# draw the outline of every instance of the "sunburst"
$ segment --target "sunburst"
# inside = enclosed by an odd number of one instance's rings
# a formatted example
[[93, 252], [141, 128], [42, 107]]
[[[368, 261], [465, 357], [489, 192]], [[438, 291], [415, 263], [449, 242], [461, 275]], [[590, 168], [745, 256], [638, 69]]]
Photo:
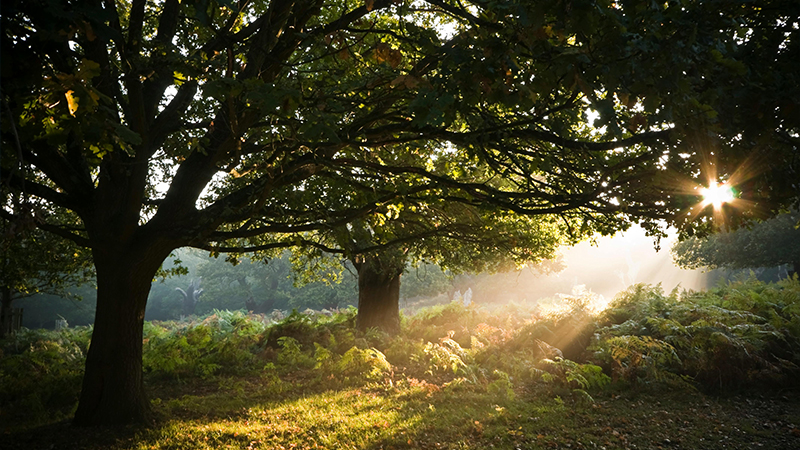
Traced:
[[736, 198], [732, 187], [726, 183], [718, 184], [717, 182], [711, 181], [708, 186], [700, 189], [700, 194], [704, 197], [701, 206], [704, 208], [709, 205], [713, 205], [714, 210], [720, 210], [724, 204], [731, 204]]

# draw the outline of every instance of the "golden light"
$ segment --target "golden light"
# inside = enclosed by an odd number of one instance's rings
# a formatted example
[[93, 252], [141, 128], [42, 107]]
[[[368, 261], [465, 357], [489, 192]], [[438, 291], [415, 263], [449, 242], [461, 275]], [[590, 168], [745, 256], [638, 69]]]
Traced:
[[713, 205], [714, 209], [719, 210], [724, 203], [731, 203], [735, 198], [734, 193], [730, 185], [724, 183], [719, 185], [715, 182], [710, 182], [709, 186], [700, 190], [700, 192], [703, 197], [703, 201], [702, 206], [705, 207], [709, 205]]

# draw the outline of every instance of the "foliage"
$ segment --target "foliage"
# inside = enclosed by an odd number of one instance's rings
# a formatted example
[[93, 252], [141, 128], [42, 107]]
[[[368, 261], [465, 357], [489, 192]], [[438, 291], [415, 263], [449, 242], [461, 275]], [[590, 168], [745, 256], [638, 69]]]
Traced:
[[251, 318], [240, 312], [216, 311], [201, 321], [191, 322], [179, 327], [175, 327], [168, 324], [148, 322], [145, 329], [143, 365], [146, 372], [158, 376], [180, 379], [197, 376], [206, 378], [222, 374], [247, 373], [259, 365], [258, 355], [261, 343], [261, 337], [267, 326], [257, 318]]
[[[119, 331], [141, 326], [148, 286], [166, 257], [177, 248], [192, 246], [218, 252], [263, 251], [326, 246], [313, 237], [364, 219], [392, 240], [417, 237], [421, 255], [447, 255], [467, 267], [472, 260], [493, 264], [511, 248], [523, 259], [538, 260], [559, 242], [623, 230], [638, 221], [654, 234], [665, 220], [687, 231], [712, 227], [711, 212], [685, 213], [699, 200], [691, 188], [712, 178], [735, 178], [739, 167], [757, 152], [772, 164], [737, 181], [746, 200], [726, 214], [732, 223], [797, 202], [796, 138], [798, 125], [796, 110], [798, 41], [788, 18], [799, 16], [793, 0], [759, 0], [749, 3], [610, 1], [548, 2], [366, 1], [144, 1], [6, 0], [1, 15], [3, 60], [16, 63], [2, 68], [2, 217], [13, 221], [36, 216], [35, 226], [91, 250], [98, 277], [98, 316], [94, 348], [108, 352], [102, 361], [90, 351], [87, 379], [103, 379], [102, 368], [131, 365], [137, 374], [141, 361], [105, 362], [139, 352], [105, 350], [115, 344], [138, 346]], [[463, 244], [471, 251], [455, 251], [435, 238], [464, 222], [481, 238]], [[112, 416], [111, 411], [79, 410], [85, 423]], [[128, 399], [135, 420], [145, 420], [144, 403]], [[423, 223], [432, 236], [394, 231]], [[87, 383], [85, 398], [93, 396], [100, 383]], [[385, 223], [410, 210], [394, 229]], [[88, 403], [103, 408], [117, 399]], [[742, 116], [759, 110], [752, 122]]]
[[407, 299], [418, 297], [434, 297], [449, 290], [450, 286], [450, 281], [447, 273], [442, 270], [440, 266], [428, 263], [423, 263], [415, 266], [408, 266], [403, 276], [400, 288], [400, 297]]
[[90, 252], [70, 242], [59, 238], [36, 228], [34, 217], [27, 217], [29, 223], [15, 222], [0, 216], [0, 251], [2, 255], [0, 275], [0, 288], [9, 289], [13, 299], [22, 298], [41, 293], [73, 297], [67, 289], [72, 286], [88, 282], [94, 277]]
[[335, 279], [317, 280], [311, 279], [306, 275], [315, 269], [310, 267], [303, 271], [295, 270], [293, 260], [295, 256], [293, 252], [286, 251], [271, 258], [245, 257], [221, 259], [208, 257], [198, 268], [198, 274], [203, 276], [207, 292], [199, 308], [222, 307], [233, 309], [245, 308], [251, 311], [269, 314], [274, 310], [337, 309], [353, 304], [357, 296], [354, 278], [345, 273], [338, 273]]
[[469, 354], [456, 342], [449, 338], [442, 338], [439, 343], [427, 342], [423, 350], [423, 360], [427, 366], [425, 373], [435, 377], [443, 375], [454, 376], [466, 376], [473, 381], [477, 381], [475, 378], [475, 371]]
[[676, 291], [666, 297], [660, 287], [634, 286], [619, 294], [599, 320], [603, 325], [593, 346], [600, 365], [611, 365], [615, 376], [631, 379], [674, 381], [690, 379], [707, 389], [726, 390], [746, 385], [791, 383], [798, 372], [800, 349], [796, 312], [800, 301], [800, 283], [796, 280], [786, 280], [776, 284], [767, 284], [753, 280], [745, 282], [737, 282], [702, 293], [687, 293], [679, 297]]
[[465, 306], [460, 302], [454, 301], [421, 310], [411, 318], [406, 319], [405, 327], [408, 334], [421, 338], [426, 341], [434, 342], [443, 337], [448, 336], [463, 346], [470, 346], [471, 342], [468, 330], [477, 325], [477, 310], [473, 307]]
[[[64, 240], [36, 228], [34, 218], [31, 211], [27, 211], [23, 216], [10, 219], [0, 214], [0, 306], [3, 318], [9, 316], [7, 321], [0, 324], [0, 338], [10, 331], [10, 310], [14, 301], [19, 305], [19, 300], [39, 295], [51, 295], [65, 298], [74, 301], [82, 299], [75, 286], [90, 283], [94, 276], [90, 252], [69, 241]], [[47, 320], [55, 320], [54, 315]]]
[[495, 369], [492, 374], [494, 380], [489, 383], [487, 387], [487, 392], [493, 397], [497, 398], [502, 401], [513, 401], [515, 398], [515, 394], [513, 388], [513, 384], [509, 375], [504, 372]]
[[722, 267], [736, 269], [780, 266], [785, 264], [792, 265], [795, 273], [800, 267], [800, 220], [800, 213], [795, 211], [778, 216], [770, 220], [753, 224], [749, 227], [712, 235], [702, 238], [693, 237], [676, 243], [672, 249], [673, 258], [679, 266], [692, 269], [705, 267], [711, 269]]
[[665, 341], [648, 336], [625, 335], [609, 338], [603, 342], [603, 351], [610, 353], [610, 357], [614, 364], [612, 371], [614, 375], [634, 383], [639, 381], [654, 382], [666, 382], [681, 381], [670, 369], [674, 370], [680, 367], [681, 360], [674, 347]]
[[[353, 310], [331, 316], [294, 313], [279, 322], [239, 311], [217, 311], [208, 316], [179, 322], [145, 322], [144, 358], [147, 383], [170, 384], [176, 390], [206, 382], [231, 391], [240, 401], [256, 389], [243, 380], [255, 380], [279, 398], [299, 383], [314, 389], [337, 391], [349, 387], [422, 401], [425, 408], [440, 394], [485, 396], [495, 405], [510, 407], [530, 393], [563, 401], [599, 399], [612, 380], [619, 386], [647, 386], [649, 392], [701, 389], [715, 392], [796, 384], [800, 363], [800, 282], [793, 279], [770, 284], [753, 280], [725, 285], [705, 292], [664, 293], [659, 286], [636, 285], [619, 294], [606, 310], [593, 317], [594, 341], [584, 353], [590, 360], [570, 360], [555, 345], [559, 324], [574, 324], [572, 317], [585, 317], [585, 304], [569, 297], [550, 315], [516, 306], [492, 311], [452, 302], [409, 317], [401, 335], [391, 338], [353, 330]], [[71, 328], [60, 332], [24, 331], [2, 342], [0, 397], [4, 404], [2, 415], [13, 413], [15, 421], [31, 424], [62, 419], [74, 409], [91, 328]], [[454, 324], [463, 327], [470, 346], [461, 346], [449, 332]]]
[[277, 362], [291, 370], [299, 370], [308, 369], [316, 365], [315, 359], [310, 355], [304, 352], [297, 339], [290, 336], [281, 336], [276, 340], [280, 348], [277, 357]]
[[541, 371], [538, 374], [544, 382], [570, 388], [573, 392], [581, 395], [593, 402], [593, 400], [588, 391], [597, 391], [603, 389], [611, 382], [611, 378], [603, 372], [602, 368], [593, 364], [582, 364], [559, 357], [553, 359], [542, 359], [539, 365]]
[[19, 421], [34, 424], [62, 420], [72, 414], [78, 398], [83, 371], [84, 360], [92, 331], [92, 327], [79, 327], [53, 331], [24, 329], [12, 336], [0, 341], [0, 414], [3, 422], [13, 423]]
[[386, 358], [384, 354], [375, 348], [361, 349], [357, 347], [353, 347], [343, 355], [336, 365], [334, 374], [341, 376], [344, 383], [351, 383], [354, 379], [362, 382], [367, 381], [381, 381], [391, 371], [392, 367]]

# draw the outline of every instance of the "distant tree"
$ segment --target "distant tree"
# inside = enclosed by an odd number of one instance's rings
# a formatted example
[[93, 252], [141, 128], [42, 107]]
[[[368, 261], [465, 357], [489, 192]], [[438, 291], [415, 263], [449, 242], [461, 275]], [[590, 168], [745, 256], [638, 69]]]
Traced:
[[182, 311], [184, 316], [193, 315], [200, 296], [204, 290], [200, 288], [201, 278], [191, 280], [188, 286], [185, 290], [181, 288], [177, 287], [175, 289], [182, 294], [183, 298], [182, 304], [183, 306]]
[[438, 265], [426, 262], [421, 262], [417, 264], [412, 264], [407, 267], [400, 292], [401, 299], [409, 299], [419, 297], [434, 297], [440, 294], [449, 292], [452, 284], [451, 276]]
[[205, 281], [206, 293], [203, 303], [203, 310], [212, 305], [218, 309], [244, 309], [257, 312], [265, 312], [286, 302], [282, 293], [288, 281], [284, 279], [290, 274], [291, 267], [279, 258], [271, 260], [266, 264], [260, 260], [244, 257], [240, 258], [232, 256], [226, 260], [221, 258], [210, 258], [198, 267], [198, 275], [202, 276]]
[[48, 294], [68, 298], [78, 299], [73, 288], [89, 281], [93, 278], [94, 272], [90, 253], [72, 243], [37, 228], [33, 216], [29, 215], [13, 220], [0, 217], [0, 274], [1, 304], [3, 321], [0, 325], [0, 338], [10, 331], [12, 303], [16, 300], [39, 294]]
[[[357, 327], [361, 329], [378, 328], [391, 333], [398, 332], [400, 324], [399, 307], [401, 276], [409, 266], [424, 262], [434, 263], [452, 273], [506, 270], [527, 264], [537, 264], [548, 258], [553, 258], [558, 247], [563, 244], [572, 243], [584, 235], [578, 232], [570, 233], [570, 226], [577, 228], [581, 222], [552, 215], [523, 216], [505, 213], [498, 208], [482, 208], [418, 195], [405, 197], [402, 203], [387, 203], [378, 211], [348, 224], [305, 236], [303, 242], [313, 256], [317, 250], [344, 255], [352, 264], [358, 276], [358, 306]], [[376, 191], [381, 189], [382, 183], [375, 180]]]
[[676, 243], [671, 250], [676, 264], [683, 268], [692, 269], [704, 268], [711, 269], [719, 268], [740, 269], [766, 267], [774, 267], [787, 264], [791, 266], [790, 276], [797, 274], [800, 269], [800, 212], [787, 213], [766, 221], [753, 224], [750, 228], [741, 228], [734, 231], [711, 235], [704, 238], [691, 238]]
[[67, 320], [70, 326], [81, 326], [92, 325], [94, 321], [96, 305], [96, 288], [91, 281], [82, 285], [71, 286], [67, 288], [67, 295], [53, 295], [43, 293], [15, 300], [14, 307], [23, 308], [23, 326], [33, 329], [38, 328], [53, 328], [56, 320], [62, 317]]
[[326, 271], [327, 267], [306, 267], [294, 269], [291, 252], [285, 251], [271, 258], [264, 255], [239, 256], [231, 255], [227, 259], [210, 258], [199, 266], [197, 273], [203, 277], [206, 288], [204, 298], [200, 305], [202, 311], [210, 308], [225, 309], [244, 309], [258, 313], [270, 313], [275, 309], [332, 309], [354, 303], [355, 293], [354, 283], [349, 274], [341, 274], [341, 267], [336, 267], [334, 272]]

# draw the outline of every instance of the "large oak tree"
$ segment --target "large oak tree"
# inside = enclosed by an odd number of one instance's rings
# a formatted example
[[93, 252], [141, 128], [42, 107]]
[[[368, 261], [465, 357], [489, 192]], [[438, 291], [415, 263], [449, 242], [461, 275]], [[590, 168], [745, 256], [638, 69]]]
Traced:
[[[40, 228], [92, 250], [98, 285], [96, 320], [75, 424], [142, 422], [150, 416], [141, 371], [143, 317], [152, 278], [171, 251], [184, 245], [212, 250], [256, 250], [303, 244], [302, 233], [344, 225], [411, 196], [430, 195], [453, 202], [528, 215], [552, 215], [578, 225], [577, 234], [610, 233], [640, 219], [652, 231], [663, 218], [688, 230], [703, 222], [687, 210], [698, 201], [691, 184], [706, 181], [711, 158], [723, 177], [757, 145], [728, 133], [741, 104], [727, 94], [745, 94], [779, 82], [749, 63], [785, 71], [797, 50], [794, 1], [731, 2], [571, 0], [450, 1], [238, 0], [9, 0], [2, 2], [2, 216], [8, 220], [38, 211], [34, 220]], [[797, 195], [771, 185], [794, 163], [750, 173], [741, 192], [753, 208], [730, 211], [732, 217], [774, 210]], [[785, 161], [795, 150], [797, 131], [784, 96], [776, 114], [765, 104], [767, 128], [758, 133], [757, 150]], [[310, 183], [353, 187], [349, 203], [330, 206], [323, 195], [310, 199], [304, 188]], [[380, 189], [368, 190], [374, 180], [392, 180]], [[588, 109], [599, 114], [590, 128]], [[26, 202], [9, 202], [11, 195], [24, 196]], [[759, 31], [737, 35], [749, 27]]]

